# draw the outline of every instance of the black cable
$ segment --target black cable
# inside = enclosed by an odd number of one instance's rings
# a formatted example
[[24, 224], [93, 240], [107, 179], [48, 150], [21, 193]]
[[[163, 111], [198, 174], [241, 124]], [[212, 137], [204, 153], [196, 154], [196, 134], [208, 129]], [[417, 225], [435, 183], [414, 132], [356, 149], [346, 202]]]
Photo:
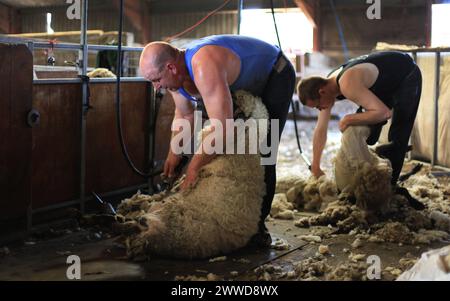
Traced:
[[275, 17], [274, 8], [273, 0], [271, 0], [271, 11], [273, 19], [275, 30], [278, 42], [278, 43], [280, 50], [282, 49], [280, 40], [278, 32], [277, 25]]
[[146, 178], [151, 177], [160, 172], [161, 171], [155, 171], [151, 173], [145, 173], [139, 170], [133, 163], [130, 157], [125, 144], [123, 134], [121, 122], [121, 109], [120, 104], [121, 100], [120, 93], [120, 82], [122, 70], [122, 45], [123, 23], [123, 14], [124, 0], [120, 0], [119, 14], [120, 14], [119, 18], [118, 45], [118, 50], [116, 72], [116, 108], [117, 130], [118, 128], [119, 139], [123, 155], [124, 155], [130, 167], [138, 174]]
[[[311, 163], [303, 152], [300, 141], [300, 139], [297, 126], [297, 118], [296, 116], [297, 112], [293, 99], [291, 99], [291, 105], [293, 113], [294, 126], [296, 137], [297, 144], [299, 152], [301, 157], [307, 165], [309, 169], [310, 171], [311, 169]], [[279, 47], [281, 52], [281, 45], [276, 22], [274, 10], [273, 0], [271, 0], [271, 11], [273, 19], [275, 29]]]

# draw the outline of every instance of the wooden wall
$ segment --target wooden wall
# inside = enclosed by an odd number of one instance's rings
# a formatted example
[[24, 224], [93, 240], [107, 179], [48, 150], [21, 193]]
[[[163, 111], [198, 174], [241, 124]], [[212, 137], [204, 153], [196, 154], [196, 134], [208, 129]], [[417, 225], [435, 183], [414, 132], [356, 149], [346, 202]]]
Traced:
[[[431, 31], [431, 20], [429, 15], [430, 1], [422, 1], [412, 0], [400, 1], [396, 0], [390, 1], [381, 1], [381, 19], [369, 20], [366, 15], [367, 10], [370, 5], [363, 1], [359, 1], [359, 4], [354, 1], [335, 1], [335, 8], [340, 21], [347, 46], [351, 57], [363, 54], [369, 52], [375, 48], [377, 42], [386, 42], [394, 44], [406, 44], [411, 45], [426, 46], [429, 42]], [[343, 62], [344, 58], [343, 49], [334, 13], [329, 0], [320, 0], [320, 38], [321, 52], [335, 59], [335, 64], [339, 64]]]
[[[42, 121], [39, 127], [33, 129], [33, 176], [32, 180], [33, 202], [33, 208], [38, 208], [69, 200], [79, 198], [80, 129], [81, 99], [81, 87], [77, 84], [65, 85], [34, 85], [33, 90], [33, 107], [40, 111]], [[86, 194], [89, 195], [94, 190], [97, 194], [146, 183], [144, 179], [132, 171], [122, 153], [117, 131], [115, 97], [115, 85], [110, 83], [90, 83], [90, 103], [93, 108], [87, 112], [86, 141]], [[148, 166], [147, 153], [149, 142], [148, 134], [150, 101], [150, 86], [146, 83], [122, 83], [121, 90], [121, 103], [123, 134], [129, 154], [136, 167], [142, 170]], [[168, 129], [160, 126], [163, 124], [170, 129], [170, 122], [173, 117], [173, 110], [164, 109], [167, 105], [161, 110], [162, 114], [158, 116], [159, 124], [157, 128], [156, 160], [161, 160], [165, 158], [170, 133], [164, 136]]]
[[[0, 188], [2, 192], [0, 199], [0, 220], [8, 219], [24, 216], [29, 203], [36, 209], [79, 198], [80, 180], [81, 84], [32, 84], [32, 58], [26, 46], [12, 46], [0, 45], [0, 138]], [[115, 83], [90, 83], [90, 104], [94, 107], [87, 112], [86, 139], [86, 196], [95, 191], [99, 194], [146, 183], [146, 179], [135, 174], [127, 164], [121, 150], [117, 132], [115, 104]], [[151, 89], [149, 83], [121, 83], [121, 102], [123, 133], [129, 154], [136, 166], [141, 170], [148, 166], [149, 122]], [[159, 111], [156, 122], [155, 160], [165, 160], [169, 144], [170, 129], [174, 108], [173, 100], [166, 96], [159, 104]], [[32, 108], [40, 112], [40, 124], [32, 129], [26, 124], [26, 116]]]
[[21, 21], [20, 14], [18, 10], [4, 4], [0, 3], [0, 34], [19, 33], [21, 30]]
[[32, 133], [26, 122], [26, 117], [32, 106], [32, 55], [24, 45], [6, 45], [0, 44], [0, 192], [0, 219], [19, 216], [25, 212], [31, 201], [31, 137]]

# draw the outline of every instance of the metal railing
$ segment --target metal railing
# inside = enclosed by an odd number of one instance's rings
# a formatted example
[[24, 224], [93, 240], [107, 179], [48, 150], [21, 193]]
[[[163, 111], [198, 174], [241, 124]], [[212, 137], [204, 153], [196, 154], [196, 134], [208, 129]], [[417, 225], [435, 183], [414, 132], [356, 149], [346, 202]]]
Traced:
[[406, 51], [411, 53], [414, 60], [417, 63], [418, 53], [435, 53], [435, 66], [434, 70], [435, 74], [434, 79], [434, 90], [433, 101], [434, 105], [433, 124], [434, 124], [433, 139], [432, 153], [430, 163], [431, 167], [435, 167], [443, 169], [448, 171], [448, 167], [441, 166], [437, 164], [438, 158], [438, 154], [439, 120], [439, 109], [440, 87], [440, 80], [441, 76], [440, 72], [441, 62], [442, 53], [450, 53], [450, 48], [421, 48], [417, 49], [411, 50]]

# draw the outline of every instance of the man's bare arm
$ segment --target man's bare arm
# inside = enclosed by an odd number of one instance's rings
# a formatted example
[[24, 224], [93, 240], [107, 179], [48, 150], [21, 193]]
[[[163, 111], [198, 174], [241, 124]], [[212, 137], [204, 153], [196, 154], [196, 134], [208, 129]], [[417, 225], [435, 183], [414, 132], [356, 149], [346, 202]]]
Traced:
[[361, 79], [360, 70], [356, 70], [353, 72], [351, 72], [340, 81], [341, 88], [341, 92], [350, 100], [361, 106], [365, 109], [365, 112], [361, 113], [347, 115], [341, 122], [340, 127], [346, 128], [353, 125], [367, 125], [376, 124], [387, 120], [391, 118], [392, 114], [388, 107], [372, 92], [365, 86]]
[[[196, 56], [193, 62], [193, 67], [195, 80], [195, 84], [201, 95], [207, 112], [213, 127], [215, 126], [214, 121], [218, 122], [222, 127], [222, 141], [215, 141], [215, 143], [221, 143], [225, 146], [227, 136], [230, 131], [226, 130], [227, 119], [233, 119], [232, 104], [232, 100], [227, 80], [227, 74], [223, 65], [223, 58], [217, 52], [205, 49], [202, 49]], [[195, 169], [199, 169], [204, 165], [210, 162], [216, 155], [206, 154], [204, 150], [201, 154], [194, 155], [191, 163]], [[209, 146], [202, 144], [200, 147], [209, 152], [207, 148]]]
[[[184, 119], [189, 122], [191, 131], [190, 136], [192, 136], [194, 124], [194, 110], [192, 104], [183, 96], [179, 93], [170, 91], [171, 96], [172, 95], [175, 105], [175, 111], [174, 118], [172, 122], [172, 129], [171, 142], [166, 160], [164, 167], [164, 175], [170, 177], [174, 176], [174, 171], [180, 162], [181, 158], [179, 153], [175, 153], [172, 148], [172, 141], [173, 137], [180, 133], [184, 129], [173, 128], [175, 120], [180, 119]], [[190, 141], [185, 141], [183, 142], [187, 143]]]
[[320, 111], [319, 114], [317, 124], [314, 131], [313, 138], [313, 158], [311, 167], [313, 175], [319, 177], [324, 174], [320, 167], [321, 157], [325, 146], [327, 141], [327, 134], [329, 121], [331, 114], [331, 107]]

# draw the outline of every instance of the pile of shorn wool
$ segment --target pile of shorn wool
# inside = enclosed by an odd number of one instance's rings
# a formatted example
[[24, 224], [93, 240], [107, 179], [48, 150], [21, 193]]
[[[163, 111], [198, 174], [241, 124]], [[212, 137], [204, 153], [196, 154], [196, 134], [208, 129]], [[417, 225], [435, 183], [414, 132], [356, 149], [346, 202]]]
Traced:
[[[367, 213], [374, 212], [384, 211], [393, 195], [390, 183], [392, 171], [389, 161], [382, 159], [369, 149], [366, 143], [366, 140], [370, 133], [370, 128], [362, 126], [355, 126], [347, 129], [342, 136], [341, 146], [334, 160], [335, 174], [335, 181], [330, 180], [323, 176], [319, 178], [311, 177], [308, 179], [288, 179], [288, 181], [283, 181], [277, 185], [279, 191], [286, 194], [287, 201], [293, 204], [295, 208], [302, 209], [309, 211], [317, 211], [322, 212], [327, 208], [329, 204], [339, 199], [339, 192], [341, 192], [346, 196], [355, 198], [357, 207]], [[274, 202], [276, 207], [279, 202]], [[276, 212], [283, 211], [275, 209]]]
[[366, 211], [377, 211], [384, 210], [392, 196], [391, 181], [392, 169], [389, 161], [379, 157], [373, 152], [369, 148], [366, 141], [370, 134], [370, 129], [366, 126], [351, 126], [343, 133], [341, 141], [341, 146], [334, 160], [335, 176], [337, 188], [341, 191], [350, 193], [355, 197], [357, 206]]
[[366, 140], [370, 132], [368, 127], [349, 127], [343, 134], [341, 147], [335, 158], [335, 182], [325, 177], [304, 179], [290, 179], [286, 183], [292, 184], [291, 189], [279, 183], [278, 187], [283, 187], [284, 197], [283, 208], [293, 211], [297, 210], [316, 211], [320, 214], [298, 219], [293, 223], [299, 227], [322, 226], [331, 225], [337, 227], [340, 233], [358, 232], [365, 233], [371, 233], [365, 239], [379, 242], [384, 241], [411, 244], [427, 244], [437, 240], [446, 239], [450, 230], [450, 209], [448, 188], [443, 185], [425, 168], [419, 173], [412, 176], [401, 184], [406, 189], [426, 207], [422, 212], [412, 208], [405, 196], [394, 194], [391, 188], [391, 168], [389, 162], [380, 158], [367, 147]]

